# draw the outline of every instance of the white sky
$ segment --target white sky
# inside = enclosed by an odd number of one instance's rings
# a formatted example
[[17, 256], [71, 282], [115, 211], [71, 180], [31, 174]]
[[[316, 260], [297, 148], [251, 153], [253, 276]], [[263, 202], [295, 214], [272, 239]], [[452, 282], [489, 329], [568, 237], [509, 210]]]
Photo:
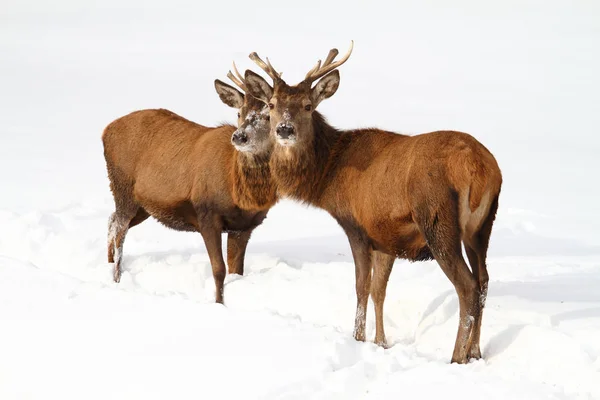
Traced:
[[343, 128], [373, 126], [405, 133], [418, 133], [441, 129], [463, 130], [475, 136], [495, 154], [506, 178], [500, 207], [524, 209], [571, 218], [578, 225], [600, 220], [598, 179], [600, 143], [600, 2], [588, 1], [497, 2], [493, 5], [475, 1], [443, 2], [294, 2], [187, 2], [105, 1], [98, 5], [77, 1], [4, 1], [0, 10], [0, 180], [4, 187], [0, 208], [34, 209], [88, 196], [109, 196], [100, 138], [103, 127], [116, 118], [135, 109], [164, 107], [205, 125], [234, 120], [235, 112], [221, 103], [213, 89], [213, 79], [223, 79], [234, 58], [241, 68], [253, 67], [246, 55], [253, 51], [268, 57], [290, 82], [300, 80], [304, 73], [333, 46], [344, 52], [352, 38], [356, 43], [353, 56], [341, 69], [342, 81], [338, 93], [319, 107], [334, 125]]

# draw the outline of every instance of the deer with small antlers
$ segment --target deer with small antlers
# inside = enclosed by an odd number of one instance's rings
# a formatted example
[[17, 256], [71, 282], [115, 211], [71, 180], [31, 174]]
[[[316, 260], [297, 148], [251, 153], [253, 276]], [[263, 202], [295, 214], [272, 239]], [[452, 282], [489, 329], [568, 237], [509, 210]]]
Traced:
[[[349, 59], [353, 46], [339, 61], [334, 61], [338, 53], [336, 49], [331, 50], [323, 63], [319, 61], [299, 84], [291, 86], [284, 81], [269, 61], [263, 62], [255, 52], [249, 57], [273, 79], [273, 87], [251, 70], [245, 73], [247, 91], [269, 106], [271, 133], [275, 143], [270, 159], [271, 174], [280, 194], [325, 209], [336, 219], [347, 235], [355, 264], [357, 304], [354, 333], [356, 340], [364, 341], [367, 302], [370, 291], [375, 306], [376, 320], [376, 343], [385, 346], [386, 342], [383, 323], [383, 307], [388, 279], [395, 259], [400, 258], [414, 261], [435, 259], [454, 286], [459, 299], [459, 325], [452, 361], [465, 364], [469, 359], [482, 357], [479, 343], [483, 308], [487, 297], [488, 278], [486, 256], [502, 183], [501, 172], [493, 155], [471, 135], [454, 131], [441, 131], [411, 136], [375, 129], [339, 130], [331, 126], [316, 109], [320, 102], [332, 96], [338, 89], [340, 78], [337, 68]], [[462, 256], [460, 244], [464, 243], [471, 270]]]
[[[264, 220], [268, 211], [277, 201], [276, 189], [271, 179], [269, 160], [272, 147], [268, 139], [270, 128], [264, 104], [253, 97], [245, 94], [219, 80], [215, 80], [215, 88], [224, 103], [238, 110], [238, 126], [251, 115], [254, 128], [249, 134], [235, 134], [236, 127], [229, 125], [206, 127], [188, 120], [167, 110], [159, 109], [137, 111], [115, 120], [105, 128], [102, 138], [107, 169], [116, 209], [109, 219], [108, 262], [114, 263], [113, 276], [115, 282], [120, 282], [123, 243], [128, 230], [152, 216], [164, 225], [175, 230], [199, 232], [205, 243], [212, 268], [216, 289], [216, 301], [222, 304], [225, 269], [221, 240], [222, 232], [228, 232], [227, 245], [227, 260], [229, 273], [243, 274], [246, 247], [252, 232]], [[227, 76], [246, 93], [246, 84], [234, 65], [235, 77], [230, 71]]]

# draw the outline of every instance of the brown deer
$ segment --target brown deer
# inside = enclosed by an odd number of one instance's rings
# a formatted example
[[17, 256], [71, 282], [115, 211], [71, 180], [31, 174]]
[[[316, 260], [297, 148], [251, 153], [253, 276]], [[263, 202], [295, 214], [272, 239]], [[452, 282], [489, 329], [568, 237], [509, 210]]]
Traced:
[[[107, 126], [102, 136], [109, 179], [115, 203], [115, 211], [109, 219], [108, 252], [108, 263], [114, 263], [114, 282], [120, 282], [123, 243], [128, 230], [152, 216], [167, 227], [177, 230], [199, 232], [203, 237], [211, 264], [216, 287], [216, 301], [222, 304], [225, 273], [221, 239], [222, 232], [227, 232], [227, 259], [229, 273], [243, 274], [246, 246], [253, 230], [261, 223], [277, 200], [276, 191], [270, 176], [269, 159], [272, 146], [268, 139], [270, 128], [267, 113], [260, 113], [266, 106], [251, 96], [246, 95], [219, 80], [215, 80], [215, 87], [222, 101], [231, 107], [238, 109], [238, 125], [249, 117], [253, 118], [255, 130], [233, 135], [236, 130], [234, 126], [205, 127], [164, 109], [140, 110], [119, 118]], [[228, 77], [245, 91], [244, 79], [235, 68], [236, 78], [230, 71]]]
[[[255, 52], [249, 56], [273, 79], [273, 87], [255, 73], [247, 70], [245, 77], [249, 93], [265, 102], [270, 108], [271, 133], [275, 140], [270, 162], [272, 176], [280, 194], [324, 209], [334, 217], [347, 234], [355, 263], [357, 304], [354, 338], [365, 341], [365, 314], [370, 289], [376, 311], [376, 343], [386, 346], [383, 323], [383, 306], [387, 283], [395, 257], [414, 261], [435, 259], [454, 286], [459, 299], [460, 319], [452, 362], [465, 363], [471, 358], [481, 358], [479, 343], [482, 313], [487, 295], [488, 275], [486, 267], [486, 253], [497, 208], [502, 179], [500, 170], [494, 157], [482, 144], [468, 134], [454, 131], [441, 131], [411, 136], [375, 129], [339, 130], [329, 125], [323, 116], [315, 110], [321, 101], [332, 96], [338, 88], [340, 77], [337, 68], [350, 57], [352, 45], [347, 54], [336, 63], [337, 50], [332, 48], [322, 66], [320, 60], [299, 84], [291, 86], [284, 82], [268, 60], [264, 63]], [[461, 254], [461, 242], [465, 246], [472, 272]]]

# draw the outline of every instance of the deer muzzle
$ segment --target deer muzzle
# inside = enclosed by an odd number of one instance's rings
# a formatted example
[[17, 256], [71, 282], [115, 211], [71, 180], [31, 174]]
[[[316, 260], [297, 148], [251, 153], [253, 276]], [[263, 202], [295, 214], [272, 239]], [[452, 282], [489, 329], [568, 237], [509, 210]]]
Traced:
[[250, 138], [244, 129], [237, 129], [233, 134], [231, 138], [232, 143], [236, 149], [236, 150], [244, 152], [245, 151], [249, 151], [253, 150], [253, 146], [250, 142]]
[[296, 135], [294, 126], [288, 122], [284, 122], [277, 125], [276, 130], [276, 134], [278, 142], [283, 145], [290, 145], [296, 142]]

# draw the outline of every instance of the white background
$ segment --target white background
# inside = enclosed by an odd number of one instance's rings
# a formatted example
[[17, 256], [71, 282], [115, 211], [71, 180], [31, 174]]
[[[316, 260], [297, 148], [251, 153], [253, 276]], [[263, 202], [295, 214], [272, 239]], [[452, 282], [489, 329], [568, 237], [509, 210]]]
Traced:
[[[11, 380], [0, 381], [0, 388], [13, 396], [54, 397], [67, 390], [61, 386], [56, 361], [65, 360], [61, 376], [78, 376], [82, 384], [70, 387], [72, 396], [90, 396], [85, 387], [100, 387], [112, 398], [213, 396], [211, 381], [225, 396], [241, 389], [249, 398], [335, 398], [359, 398], [416, 393], [459, 397], [469, 384], [502, 398], [592, 398], [600, 369], [600, 299], [598, 293], [600, 230], [598, 174], [600, 162], [600, 3], [592, 1], [536, 1], [302, 2], [60, 1], [2, 1], [0, 8], [0, 248], [1, 291], [2, 343], [14, 343], [12, 357], [0, 357], [0, 369], [12, 370]], [[240, 68], [255, 68], [247, 57], [251, 50], [268, 57], [289, 83], [294, 83], [334, 46], [344, 53], [351, 39], [355, 42], [353, 55], [341, 69], [341, 89], [318, 107], [337, 128], [375, 127], [410, 134], [446, 129], [468, 131], [494, 153], [505, 177], [490, 253], [490, 304], [484, 318], [482, 341], [486, 360], [464, 367], [448, 366], [457, 322], [455, 294], [435, 264], [396, 264], [386, 305], [386, 323], [393, 348], [384, 352], [369, 344], [356, 344], [351, 339], [354, 305], [352, 264], [342, 232], [326, 213], [287, 202], [278, 205], [255, 234], [249, 248], [248, 276], [227, 283], [225, 309], [211, 305], [213, 285], [205, 252], [198, 235], [176, 233], [149, 222], [130, 232], [125, 247], [125, 275], [121, 286], [112, 285], [105, 257], [105, 224], [112, 207], [99, 135], [107, 124], [132, 110], [162, 107], [205, 125], [235, 120], [235, 111], [219, 102], [212, 80], [224, 79], [233, 59]], [[280, 368], [318, 369], [309, 380], [301, 371], [263, 382], [264, 374], [275, 374], [263, 355], [281, 356]], [[144, 369], [149, 353], [168, 374], [164, 382]], [[231, 385], [226, 372], [233, 363], [252, 385]], [[105, 362], [92, 362], [73, 343], [108, 356]], [[237, 343], [226, 355], [210, 344], [221, 339]], [[153, 315], [175, 318], [176, 323], [153, 328]], [[18, 360], [37, 359], [37, 370], [17, 369]], [[321, 345], [326, 361], [302, 358]], [[175, 330], [172, 326], [192, 332], [173, 347]], [[238, 333], [217, 329], [221, 317]], [[139, 356], [129, 345], [149, 341]], [[78, 332], [90, 342], [80, 343], [65, 332]], [[254, 351], [242, 345], [245, 337], [253, 337]], [[122, 310], [126, 328], [111, 312]], [[129, 371], [113, 370], [113, 363], [126, 365]], [[195, 356], [186, 362], [176, 362], [187, 353]], [[93, 330], [81, 318], [96, 321]], [[127, 333], [138, 338], [123, 344]], [[68, 299], [84, 298], [74, 307]], [[565, 314], [572, 325], [561, 325]]]

